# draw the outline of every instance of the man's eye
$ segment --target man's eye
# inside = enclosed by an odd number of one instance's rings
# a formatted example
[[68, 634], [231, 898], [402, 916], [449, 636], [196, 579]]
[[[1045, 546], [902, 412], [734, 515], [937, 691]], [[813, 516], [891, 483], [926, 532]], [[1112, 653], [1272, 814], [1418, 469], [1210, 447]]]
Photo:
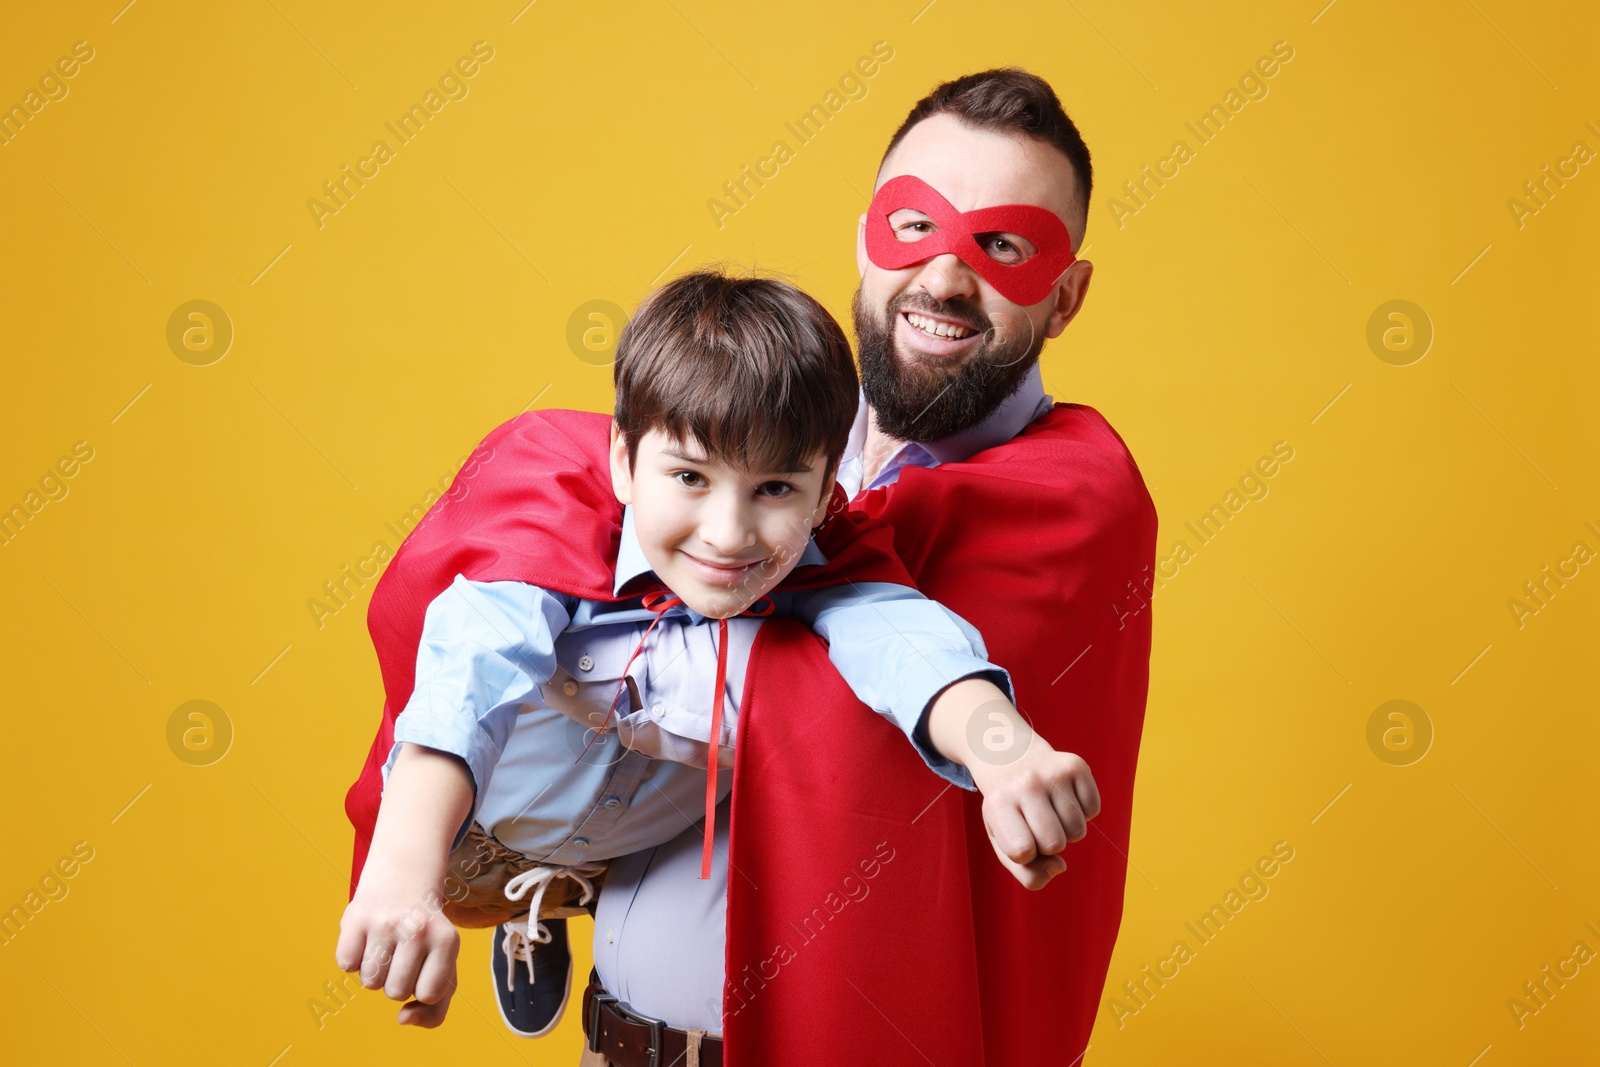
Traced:
[[770, 497], [781, 498], [796, 492], [796, 487], [789, 483], [775, 480], [763, 483], [758, 487], [760, 492]]
[[897, 227], [897, 235], [903, 240], [918, 240], [933, 232], [934, 228], [933, 224], [926, 220], [918, 220], [904, 223]]
[[1013, 234], [997, 232], [974, 235], [975, 240], [991, 259], [1004, 264], [1015, 265], [1025, 262], [1033, 256], [1036, 251], [1028, 241]]
[[1028, 254], [1017, 244], [1003, 235], [988, 235], [983, 243], [986, 253], [993, 259], [999, 262], [1009, 264], [1021, 263], [1028, 258]]
[[686, 488], [698, 488], [704, 485], [704, 477], [699, 472], [687, 470], [681, 470], [673, 473], [673, 477], [677, 480], [680, 485]]

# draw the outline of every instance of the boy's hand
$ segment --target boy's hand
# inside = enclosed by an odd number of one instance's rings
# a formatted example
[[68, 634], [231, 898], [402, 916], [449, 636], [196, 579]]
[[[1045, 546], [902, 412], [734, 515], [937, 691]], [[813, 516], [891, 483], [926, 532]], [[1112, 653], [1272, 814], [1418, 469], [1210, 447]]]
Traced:
[[456, 961], [459, 950], [459, 934], [442, 913], [443, 897], [437, 889], [416, 879], [386, 877], [368, 866], [355, 895], [342, 916], [335, 960], [342, 971], [358, 971], [365, 989], [382, 989], [390, 999], [406, 1001], [398, 1016], [398, 1023], [433, 1028], [443, 1022], [456, 985]]
[[1075, 754], [1057, 751], [1038, 735], [999, 689], [987, 680], [968, 678], [949, 686], [935, 701], [928, 718], [929, 737], [938, 751], [966, 767], [984, 798], [983, 816], [991, 843], [1000, 861], [1026, 889], [1038, 890], [1067, 868], [1060, 854], [1068, 843], [1082, 839], [1087, 834], [1087, 820], [1099, 814], [1101, 804], [1097, 787], [1086, 761]]
[[389, 774], [367, 861], [355, 894], [342, 916], [335, 963], [345, 972], [358, 971], [365, 989], [382, 989], [390, 999], [406, 1001], [397, 1018], [401, 1024], [436, 1028], [444, 1019], [455, 988], [459, 935], [445, 916], [443, 891], [452, 836], [470, 811], [474, 787], [470, 771], [460, 758], [407, 742]]
[[1087, 834], [1087, 820], [1100, 813], [1099, 793], [1088, 766], [1078, 755], [1054, 750], [1036, 734], [1031, 734], [1026, 751], [1012, 762], [996, 765], [983, 764], [981, 755], [968, 767], [984, 797], [983, 816], [992, 847], [1000, 861], [1026, 889], [1038, 890], [1068, 867], [1061, 854], [1068, 843], [1082, 839]]

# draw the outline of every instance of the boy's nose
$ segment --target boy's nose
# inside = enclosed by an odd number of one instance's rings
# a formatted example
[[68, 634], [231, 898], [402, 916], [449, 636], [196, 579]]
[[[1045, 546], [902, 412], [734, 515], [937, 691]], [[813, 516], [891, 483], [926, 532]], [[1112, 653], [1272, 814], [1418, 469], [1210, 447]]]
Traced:
[[744, 554], [756, 541], [754, 525], [750, 522], [744, 508], [729, 502], [709, 506], [703, 514], [699, 530], [700, 539], [723, 560], [732, 560]]

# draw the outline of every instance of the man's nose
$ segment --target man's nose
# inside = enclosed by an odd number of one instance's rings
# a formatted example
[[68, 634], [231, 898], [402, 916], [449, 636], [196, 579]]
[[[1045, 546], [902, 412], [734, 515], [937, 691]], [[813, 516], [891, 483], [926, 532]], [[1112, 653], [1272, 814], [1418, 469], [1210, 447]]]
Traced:
[[924, 264], [914, 284], [926, 290], [931, 297], [942, 302], [956, 298], [962, 298], [975, 303], [979, 295], [979, 279], [975, 271], [953, 253], [945, 253], [935, 257]]

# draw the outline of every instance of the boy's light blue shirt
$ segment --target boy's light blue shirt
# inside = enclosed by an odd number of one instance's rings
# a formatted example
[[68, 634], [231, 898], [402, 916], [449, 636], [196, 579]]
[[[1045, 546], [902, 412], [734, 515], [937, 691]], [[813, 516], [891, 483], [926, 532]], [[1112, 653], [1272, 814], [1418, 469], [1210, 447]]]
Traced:
[[[516, 582], [474, 582], [459, 576], [427, 607], [413, 695], [395, 724], [395, 743], [384, 768], [385, 779], [403, 743], [415, 743], [456, 755], [468, 765], [474, 784], [473, 808], [454, 839], [458, 845], [475, 818], [506, 844], [545, 862], [566, 864], [608, 858], [669, 841], [703, 814], [704, 764], [716, 660], [715, 628], [686, 605], [670, 608], [630, 670], [642, 707], [633, 712], [623, 700], [613, 718], [625, 738], [666, 759], [623, 749], [616, 734], [593, 735], [622, 679], [623, 668], [654, 613], [632, 598], [612, 603], [587, 600]], [[801, 619], [829, 643], [830, 659], [861, 700], [894, 721], [910, 738], [937, 693], [961, 678], [984, 675], [1010, 694], [1009, 675], [986, 661], [982, 638], [965, 620], [907, 587], [880, 582], [771, 594], [777, 613]], [[759, 620], [731, 619], [723, 742], [732, 751], [746, 658]], [[625, 508], [613, 592], [651, 570], [634, 531], [632, 507]], [[932, 770], [963, 788], [973, 789], [970, 774], [919, 739], [912, 742]], [[814, 540], [808, 544], [797, 567], [827, 562]], [[731, 770], [723, 770], [722, 793], [731, 786]]]

